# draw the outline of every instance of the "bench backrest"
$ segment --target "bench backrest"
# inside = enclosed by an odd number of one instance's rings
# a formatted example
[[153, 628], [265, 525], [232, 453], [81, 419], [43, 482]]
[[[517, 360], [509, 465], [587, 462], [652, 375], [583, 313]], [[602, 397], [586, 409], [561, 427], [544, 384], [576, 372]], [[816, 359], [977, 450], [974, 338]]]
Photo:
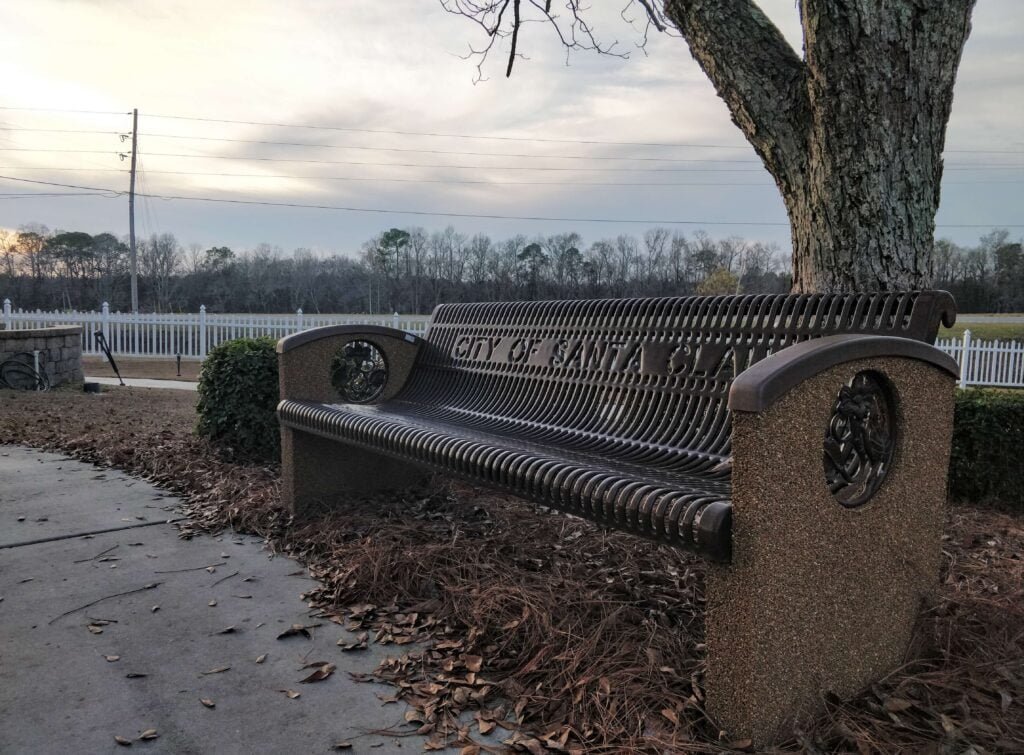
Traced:
[[727, 397], [734, 376], [766, 356], [801, 340], [842, 333], [893, 335], [933, 342], [941, 319], [951, 326], [955, 317], [953, 299], [943, 291], [884, 294], [762, 295], [460, 304], [447, 304], [436, 307], [412, 379], [397, 400], [446, 406], [466, 423], [620, 458], [684, 471], [711, 468], [729, 453], [730, 431]]

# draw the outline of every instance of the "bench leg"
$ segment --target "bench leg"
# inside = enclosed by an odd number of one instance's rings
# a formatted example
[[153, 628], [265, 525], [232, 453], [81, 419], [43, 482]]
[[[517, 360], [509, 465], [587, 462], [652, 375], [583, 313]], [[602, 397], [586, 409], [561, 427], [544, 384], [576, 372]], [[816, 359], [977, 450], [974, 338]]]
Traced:
[[415, 465], [287, 427], [281, 427], [282, 450], [282, 503], [297, 516], [304, 516], [315, 512], [342, 496], [409, 487], [423, 482], [428, 473]]
[[[809, 379], [762, 414], [735, 412], [733, 419], [733, 563], [710, 568], [707, 587], [707, 629], [708, 663], [705, 681], [708, 711], [732, 739], [751, 737], [757, 745], [769, 743], [821, 711], [827, 691], [847, 698], [903, 663], [920, 609], [935, 595], [939, 582], [947, 468], [952, 427], [953, 378], [921, 361], [875, 359], [852, 362]], [[824, 479], [823, 441], [839, 388], [860, 370], [875, 370], [888, 378], [896, 393], [897, 438], [891, 470], [872, 498], [858, 508], [846, 509], [834, 499]]]

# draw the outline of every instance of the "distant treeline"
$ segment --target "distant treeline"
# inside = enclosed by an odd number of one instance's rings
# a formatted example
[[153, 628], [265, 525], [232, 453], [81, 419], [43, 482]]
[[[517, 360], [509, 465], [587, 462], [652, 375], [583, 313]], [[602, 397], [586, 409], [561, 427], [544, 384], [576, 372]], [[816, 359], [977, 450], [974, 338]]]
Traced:
[[[303, 247], [290, 252], [264, 243], [249, 250], [181, 245], [172, 233], [154, 235], [138, 243], [140, 308], [148, 312], [196, 311], [202, 303], [211, 312], [279, 312], [428, 313], [439, 302], [581, 298], [732, 293], [779, 293], [790, 289], [789, 261], [776, 245], [732, 237], [717, 240], [700, 231], [689, 236], [654, 227], [639, 237], [623, 235], [586, 244], [578, 233], [496, 240], [484, 234], [469, 236], [450, 228], [430, 234], [421, 228], [391, 229], [364, 243], [357, 257], [342, 255], [318, 256]], [[0, 296], [25, 309], [93, 310], [106, 300], [114, 311], [130, 309], [128, 246], [124, 240], [109, 234], [55, 231], [31, 224], [15, 232], [0, 231]], [[945, 239], [935, 242], [935, 286], [953, 291], [962, 311], [1024, 311], [1024, 259], [1020, 241], [1012, 242], [1006, 230], [993, 230], [972, 247], [960, 247]]]

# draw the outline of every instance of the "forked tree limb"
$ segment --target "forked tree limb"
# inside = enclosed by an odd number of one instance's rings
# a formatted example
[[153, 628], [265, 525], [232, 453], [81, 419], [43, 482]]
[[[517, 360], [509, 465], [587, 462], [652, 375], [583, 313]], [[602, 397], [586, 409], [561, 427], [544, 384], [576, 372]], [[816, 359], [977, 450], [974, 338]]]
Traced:
[[806, 169], [811, 118], [807, 84], [807, 67], [779, 30], [753, 0], [665, 0], [665, 13], [685, 39], [694, 57], [728, 107], [732, 118], [758, 153], [784, 193], [800, 182]]

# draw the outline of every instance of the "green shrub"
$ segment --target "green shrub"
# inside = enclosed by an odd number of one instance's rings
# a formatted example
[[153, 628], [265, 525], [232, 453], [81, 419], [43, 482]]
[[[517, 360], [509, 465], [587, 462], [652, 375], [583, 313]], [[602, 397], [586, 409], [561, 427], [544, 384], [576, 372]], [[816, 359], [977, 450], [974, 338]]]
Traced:
[[1021, 453], [1024, 448], [1024, 391], [1003, 391], [979, 389], [957, 390], [950, 474], [950, 494], [955, 500], [996, 504], [1019, 511], [1024, 511], [1024, 460]]
[[277, 357], [274, 340], [270, 338], [242, 339], [225, 342], [211, 350], [203, 364], [198, 385], [198, 433], [212, 440], [233, 458], [253, 460], [279, 461], [280, 457], [280, 434], [275, 410], [279, 400]]

